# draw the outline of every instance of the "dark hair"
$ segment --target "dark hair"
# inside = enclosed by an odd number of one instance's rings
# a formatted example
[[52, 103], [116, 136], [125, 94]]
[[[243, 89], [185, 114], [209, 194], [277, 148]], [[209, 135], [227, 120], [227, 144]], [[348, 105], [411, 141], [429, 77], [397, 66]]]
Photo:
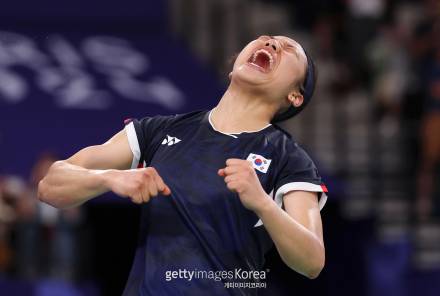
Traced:
[[296, 115], [303, 110], [310, 101], [312, 97], [314, 92], [317, 79], [317, 71], [316, 66], [310, 55], [305, 51], [305, 53], [307, 60], [307, 66], [305, 75], [302, 83], [299, 88], [300, 92], [303, 96], [304, 99], [302, 104], [298, 107], [291, 106], [285, 111], [281, 113], [277, 113], [272, 120], [274, 123], [286, 120]]

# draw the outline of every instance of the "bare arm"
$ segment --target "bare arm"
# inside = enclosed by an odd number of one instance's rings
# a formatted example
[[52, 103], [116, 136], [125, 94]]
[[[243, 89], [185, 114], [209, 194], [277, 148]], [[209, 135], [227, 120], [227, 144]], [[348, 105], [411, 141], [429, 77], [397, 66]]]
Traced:
[[226, 162], [226, 167], [219, 170], [218, 174], [223, 177], [228, 189], [238, 193], [242, 204], [247, 208], [254, 211], [260, 218], [273, 241], [283, 261], [292, 269], [310, 278], [316, 278], [324, 266], [325, 258], [325, 254], [323, 240], [322, 224], [318, 202], [317, 194], [313, 192], [299, 191], [291, 191], [284, 196], [285, 211], [279, 207], [273, 199], [266, 193], [262, 187], [255, 171], [250, 162], [240, 159], [228, 159]]
[[289, 267], [302, 274], [310, 278], [316, 278], [324, 266], [325, 262], [325, 252], [323, 240], [323, 236], [322, 223], [318, 203], [317, 194], [313, 192], [293, 191], [287, 194], [284, 198], [285, 211], [278, 207], [272, 199], [267, 199], [270, 201], [257, 212], [263, 223], [270, 235], [282, 259]]
[[68, 159], [55, 162], [50, 168], [47, 174], [40, 182], [38, 188], [38, 195], [41, 200], [54, 206], [60, 208], [66, 208], [79, 205], [97, 196], [110, 190], [121, 196], [126, 196], [132, 199], [136, 203], [147, 202], [151, 196], [154, 196], [161, 192], [165, 194], [169, 194], [169, 189], [157, 173], [153, 168], [139, 169], [129, 170], [133, 157], [125, 131], [122, 130], [105, 143], [101, 145], [91, 146], [83, 149]]

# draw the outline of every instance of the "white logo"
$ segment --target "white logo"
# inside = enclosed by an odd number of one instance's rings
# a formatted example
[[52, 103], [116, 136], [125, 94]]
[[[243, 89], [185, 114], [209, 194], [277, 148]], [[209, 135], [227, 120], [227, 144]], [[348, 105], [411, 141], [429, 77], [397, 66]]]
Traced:
[[161, 144], [163, 145], [167, 145], [169, 146], [179, 143], [181, 140], [175, 137], [170, 137], [172, 136], [167, 135], [167, 137], [163, 140]]
[[271, 159], [267, 159], [261, 155], [250, 153], [246, 160], [250, 161], [252, 164], [253, 168], [263, 173], [266, 173], [270, 165], [271, 161]]

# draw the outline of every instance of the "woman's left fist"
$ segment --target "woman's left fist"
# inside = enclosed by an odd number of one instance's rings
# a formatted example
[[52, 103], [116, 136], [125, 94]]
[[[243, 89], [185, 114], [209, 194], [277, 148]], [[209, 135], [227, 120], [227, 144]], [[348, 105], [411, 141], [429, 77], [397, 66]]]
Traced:
[[226, 161], [226, 167], [219, 170], [218, 175], [225, 178], [224, 180], [228, 189], [239, 194], [240, 200], [245, 207], [250, 210], [256, 211], [262, 207], [267, 202], [271, 200], [262, 187], [254, 168], [252, 167], [252, 163], [246, 160], [240, 159], [235, 159], [231, 158]]

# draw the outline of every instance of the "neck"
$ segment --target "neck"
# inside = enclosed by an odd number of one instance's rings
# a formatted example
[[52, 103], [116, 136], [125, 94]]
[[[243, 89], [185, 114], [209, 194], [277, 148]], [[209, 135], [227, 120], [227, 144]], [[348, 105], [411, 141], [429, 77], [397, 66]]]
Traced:
[[258, 95], [247, 92], [231, 83], [218, 104], [211, 113], [211, 122], [216, 130], [226, 133], [238, 133], [246, 131], [257, 131], [267, 127], [270, 123], [272, 117], [278, 107], [271, 104], [266, 100]]

